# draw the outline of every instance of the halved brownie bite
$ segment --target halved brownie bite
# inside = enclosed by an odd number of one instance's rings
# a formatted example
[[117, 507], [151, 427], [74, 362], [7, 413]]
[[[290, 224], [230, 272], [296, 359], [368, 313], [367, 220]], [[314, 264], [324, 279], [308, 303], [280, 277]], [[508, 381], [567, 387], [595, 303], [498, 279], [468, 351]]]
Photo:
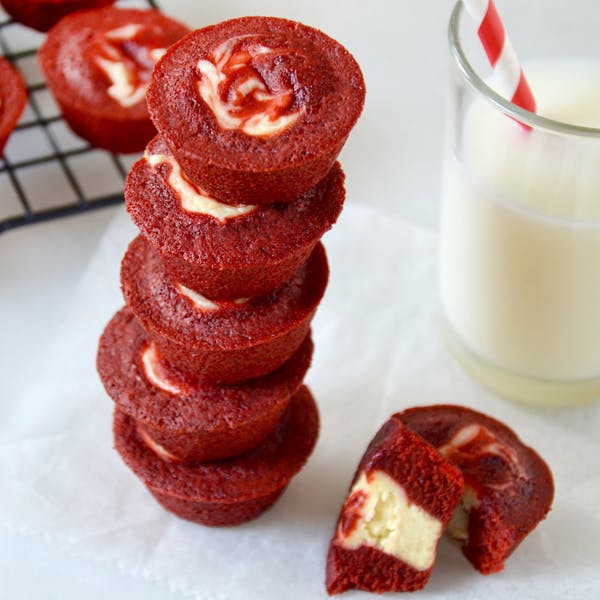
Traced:
[[125, 189], [127, 209], [144, 236], [160, 251], [173, 280], [211, 299], [249, 297], [267, 294], [285, 284], [308, 258], [321, 237], [336, 222], [344, 202], [344, 174], [337, 163], [324, 180], [292, 202], [257, 206], [249, 205], [235, 206], [219, 202], [190, 181], [182, 170], [165, 141], [158, 137], [148, 144], [144, 157], [134, 165], [127, 178]]
[[1, 0], [0, 3], [4, 9], [14, 20], [39, 31], [47, 31], [52, 27], [62, 18], [70, 13], [78, 10], [98, 8], [113, 4], [116, 0]]
[[27, 102], [27, 89], [20, 73], [4, 58], [0, 56], [0, 156], [1, 156], [8, 139], [18, 122]]
[[266, 296], [223, 301], [213, 301], [177, 283], [173, 283], [158, 252], [142, 236], [138, 236], [130, 245], [122, 263], [121, 274], [122, 289], [126, 302], [148, 333], [164, 362], [196, 380], [208, 383], [236, 383], [265, 374], [279, 367], [294, 354], [308, 334], [310, 323], [327, 286], [328, 268], [324, 248], [319, 243], [308, 260], [285, 286]]
[[308, 389], [303, 385], [294, 396], [274, 432], [259, 445], [241, 456], [223, 461], [176, 463], [165, 460], [144, 442], [133, 418], [116, 409], [113, 424], [115, 447], [125, 462], [164, 508], [177, 516], [200, 524], [212, 526], [236, 525], [256, 518], [271, 506], [283, 492], [291, 479], [302, 468], [312, 451], [318, 437], [319, 423], [317, 407]]
[[509, 427], [493, 418], [465, 407], [449, 405], [436, 405], [409, 409], [395, 415], [408, 427], [437, 448], [441, 455], [461, 470], [465, 481], [465, 491], [461, 503], [448, 528], [448, 533], [462, 542], [463, 552], [476, 569], [486, 575], [503, 569], [505, 560], [546, 515], [552, 504], [554, 487], [552, 475], [546, 463], [535, 450], [525, 445]]
[[438, 542], [460, 501], [464, 487], [460, 471], [443, 458], [435, 449], [405, 426], [397, 416], [392, 416], [379, 431], [367, 449], [359, 465], [348, 497], [342, 509], [327, 557], [326, 585], [329, 595], [355, 589], [381, 593], [391, 591], [413, 591], [423, 588], [429, 579], [436, 556]]
[[156, 132], [150, 120], [146, 103], [146, 94], [152, 70], [167, 48], [190, 30], [186, 27], [156, 10], [125, 9], [109, 6], [104, 8], [75, 12], [65, 17], [52, 28], [39, 52], [40, 64], [48, 85], [59, 104], [65, 119], [74, 132], [89, 141], [91, 145], [115, 152], [126, 153], [142, 151]]
[[238, 455], [261, 443], [274, 429], [285, 411], [293, 394], [298, 390], [310, 364], [313, 349], [312, 340], [308, 336], [292, 357], [278, 369], [268, 374], [234, 386], [209, 385], [196, 382], [160, 365], [156, 349], [130, 310], [125, 308], [116, 314], [106, 328], [100, 340], [97, 358], [98, 371], [107, 392], [119, 410], [132, 417], [143, 440], [165, 459], [175, 461], [193, 461], [222, 459]]
[[262, 204], [294, 200], [309, 190], [327, 175], [363, 108], [365, 93], [364, 81], [358, 64], [345, 48], [322, 32], [297, 22], [271, 17], [244, 17], [223, 22], [193, 32], [169, 49], [154, 71], [148, 94], [148, 103], [152, 119], [161, 136], [165, 139], [187, 177], [213, 197], [227, 203]]

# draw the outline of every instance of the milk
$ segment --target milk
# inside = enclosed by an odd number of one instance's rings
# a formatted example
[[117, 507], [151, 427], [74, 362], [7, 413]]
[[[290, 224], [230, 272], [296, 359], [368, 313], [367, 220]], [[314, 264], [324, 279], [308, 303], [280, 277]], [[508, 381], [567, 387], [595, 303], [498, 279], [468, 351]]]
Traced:
[[[467, 110], [462, 131], [447, 152], [444, 177], [441, 231], [441, 302], [448, 327], [468, 352], [495, 367], [519, 377], [560, 382], [600, 379], [600, 138], [567, 136], [540, 130], [527, 130], [479, 97]], [[538, 104], [538, 114], [580, 126], [600, 127], [600, 64], [540, 61], [526, 65], [526, 72]], [[520, 395], [517, 389], [509, 395]]]

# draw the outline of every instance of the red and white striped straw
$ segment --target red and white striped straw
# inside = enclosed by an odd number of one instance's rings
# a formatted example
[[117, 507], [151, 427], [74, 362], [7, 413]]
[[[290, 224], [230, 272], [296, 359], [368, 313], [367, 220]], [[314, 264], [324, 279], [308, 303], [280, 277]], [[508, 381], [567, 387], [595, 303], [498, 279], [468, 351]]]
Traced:
[[478, 27], [478, 34], [493, 70], [491, 85], [499, 94], [508, 99], [513, 103], [531, 112], [536, 112], [536, 103], [519, 61], [499, 16], [493, 0], [463, 0], [464, 6]]

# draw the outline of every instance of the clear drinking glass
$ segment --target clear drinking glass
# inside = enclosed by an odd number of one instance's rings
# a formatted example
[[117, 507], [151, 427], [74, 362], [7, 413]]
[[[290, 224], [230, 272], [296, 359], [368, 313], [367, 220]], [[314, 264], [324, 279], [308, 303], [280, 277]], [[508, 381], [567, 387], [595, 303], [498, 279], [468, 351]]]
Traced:
[[[445, 333], [450, 350], [474, 378], [509, 399], [545, 405], [569, 404], [600, 398], [600, 128], [600, 64], [579, 58], [579, 48], [567, 49], [557, 35], [553, 49], [551, 36], [546, 36], [541, 53], [525, 52], [526, 57], [535, 55], [543, 59], [523, 64], [539, 108], [536, 116], [500, 97], [486, 84], [490, 71], [472, 25], [460, 1], [452, 13], [449, 30], [451, 62], [450, 101], [442, 196], [440, 288]], [[582, 46], [600, 57], [596, 28], [589, 27], [589, 45]], [[588, 34], [584, 23], [576, 43]], [[543, 30], [543, 14], [535, 25]]]

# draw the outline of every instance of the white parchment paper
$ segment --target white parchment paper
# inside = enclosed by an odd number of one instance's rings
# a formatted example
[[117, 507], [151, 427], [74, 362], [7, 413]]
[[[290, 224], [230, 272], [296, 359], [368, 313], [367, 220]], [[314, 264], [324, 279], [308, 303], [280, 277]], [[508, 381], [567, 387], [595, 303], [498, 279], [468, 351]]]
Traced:
[[[122, 303], [118, 285], [119, 261], [135, 231], [123, 211], [110, 227], [73, 298], [69, 314], [56, 339], [39, 341], [50, 346], [43, 369], [33, 374], [31, 384], [0, 425], [0, 523], [14, 531], [42, 537], [68, 551], [203, 600], [324, 598], [324, 564], [328, 542], [355, 467], [370, 438], [391, 413], [409, 406], [436, 403], [455, 403], [472, 406], [506, 422], [547, 460], [555, 476], [556, 498], [550, 515], [513, 555], [502, 573], [485, 578], [474, 571], [454, 544], [443, 539], [431, 582], [419, 596], [426, 598], [600, 598], [600, 404], [564, 409], [541, 410], [504, 402], [472, 383], [445, 350], [439, 333], [436, 278], [437, 242], [435, 234], [394, 219], [378, 210], [348, 205], [340, 222], [325, 238], [331, 269], [330, 286], [313, 325], [316, 353], [307, 380], [319, 403], [322, 420], [321, 436], [313, 457], [274, 508], [257, 520], [237, 528], [211, 529], [184, 522], [163, 511], [112, 449], [112, 406], [95, 373], [96, 345], [102, 328]], [[367, 597], [360, 593], [348, 593], [345, 598]]]

